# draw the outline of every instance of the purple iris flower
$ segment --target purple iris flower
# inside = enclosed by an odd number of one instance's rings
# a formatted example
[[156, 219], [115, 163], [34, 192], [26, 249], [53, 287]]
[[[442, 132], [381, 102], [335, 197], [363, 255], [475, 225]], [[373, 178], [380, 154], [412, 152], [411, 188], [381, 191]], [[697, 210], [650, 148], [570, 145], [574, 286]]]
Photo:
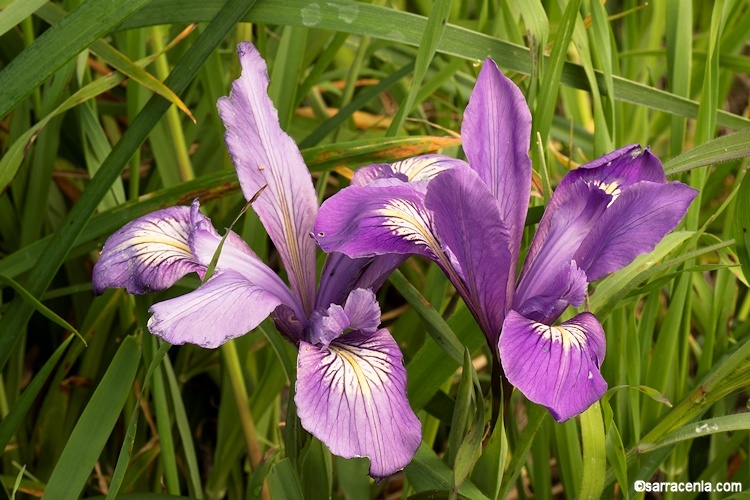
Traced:
[[467, 107], [461, 131], [468, 163], [435, 155], [423, 156], [390, 165], [374, 165], [357, 170], [351, 184], [322, 204], [315, 227], [315, 236], [324, 251], [338, 251], [354, 258], [399, 254], [417, 254], [432, 259], [444, 270], [480, 325], [494, 353], [499, 356], [506, 378], [530, 400], [547, 407], [557, 421], [564, 421], [582, 412], [602, 396], [608, 387], [599, 370], [605, 355], [605, 336], [595, 315], [585, 312], [555, 326], [554, 322], [569, 305], [580, 307], [586, 295], [588, 284], [630, 263], [637, 255], [648, 252], [680, 222], [697, 191], [678, 182], [667, 183], [660, 161], [648, 150], [636, 145], [625, 147], [569, 172], [558, 186], [540, 222], [517, 281], [515, 276], [530, 194], [532, 166], [528, 154], [532, 116], [520, 91], [488, 58], [481, 71]]
[[[234, 82], [231, 95], [218, 101], [219, 114], [226, 127], [225, 141], [235, 165], [243, 194], [249, 201], [265, 186], [253, 205], [276, 248], [289, 278], [289, 287], [233, 232], [228, 233], [213, 273], [198, 289], [181, 296], [152, 305], [148, 329], [171, 344], [191, 343], [212, 349], [257, 327], [269, 314], [284, 337], [299, 347], [295, 401], [302, 426], [341, 457], [370, 457], [370, 474], [377, 479], [394, 473], [408, 464], [421, 442], [421, 425], [406, 398], [406, 374], [400, 350], [386, 328], [380, 328], [380, 309], [373, 293], [405, 256], [352, 259], [342, 254], [329, 254], [316, 295], [316, 244], [311, 235], [318, 208], [312, 180], [294, 140], [281, 130], [276, 110], [266, 92], [268, 81], [266, 66], [255, 47], [246, 41], [238, 46], [243, 75]], [[134, 220], [109, 237], [94, 268], [93, 283], [97, 295], [110, 287], [125, 287], [129, 293], [140, 294], [164, 290], [188, 273], [197, 272], [203, 279], [222, 238], [194, 201], [192, 206], [169, 207]]]

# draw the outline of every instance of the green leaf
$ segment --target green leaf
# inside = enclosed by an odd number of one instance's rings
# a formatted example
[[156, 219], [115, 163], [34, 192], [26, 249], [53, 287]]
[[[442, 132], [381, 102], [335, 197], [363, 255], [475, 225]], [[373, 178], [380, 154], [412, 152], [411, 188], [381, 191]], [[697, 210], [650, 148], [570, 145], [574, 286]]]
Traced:
[[47, 30], [0, 72], [0, 117], [4, 117], [22, 100], [66, 63], [137, 11], [145, 6], [151, 0], [134, 0], [123, 3], [114, 9], [110, 0], [87, 0]]
[[[554, 44], [551, 55], [545, 66], [545, 71], [537, 104], [536, 104], [532, 130], [532, 137], [536, 137], [537, 131], [542, 137], [542, 146], [546, 143], [551, 125], [559, 88], [561, 81], [563, 66], [575, 25], [581, 3], [581, 0], [570, 0], [567, 5]], [[537, 150], [533, 148], [531, 153], [535, 154]]]
[[4, 453], [6, 447], [19, 427], [24, 421], [25, 416], [33, 404], [42, 389], [45, 385], [50, 374], [60, 358], [67, 348], [74, 336], [70, 336], [64, 340], [45, 363], [25, 389], [18, 400], [14, 403], [9, 412], [0, 422], [0, 456]]
[[469, 418], [472, 413], [474, 396], [473, 375], [474, 371], [470, 354], [466, 348], [464, 351], [464, 359], [463, 368], [455, 399], [455, 403], [451, 423], [449, 438], [448, 461], [449, 465], [453, 465], [460, 445], [464, 439], [466, 434], [469, 429]]
[[426, 300], [419, 292], [404, 276], [400, 271], [397, 270], [389, 276], [389, 281], [416, 311], [424, 321], [427, 328], [428, 332], [435, 342], [458, 364], [463, 364], [463, 347], [454, 333], [442, 317]]
[[478, 488], [491, 499], [495, 499], [499, 498], [500, 489], [505, 468], [508, 449], [508, 442], [505, 431], [502, 412], [500, 412], [493, 432], [481, 456], [474, 467], [471, 478]]
[[627, 467], [627, 461], [624, 448], [620, 434], [616, 424], [613, 419], [611, 407], [607, 398], [603, 398], [601, 402], [605, 428], [607, 429], [606, 436], [606, 456], [619, 483], [622, 490], [627, 491], [630, 485], [628, 480]]
[[604, 397], [608, 400], [611, 398], [614, 393], [622, 389], [635, 389], [643, 393], [653, 400], [671, 408], [672, 404], [665, 395], [653, 388], [642, 385], [630, 386], [632, 385], [619, 385], [608, 389]]
[[415, 62], [413, 78], [408, 92], [398, 110], [386, 133], [386, 136], [393, 136], [397, 135], [411, 110], [420, 87], [436, 51], [437, 46], [445, 30], [451, 8], [451, 0], [436, 0], [431, 9], [419, 46]]
[[647, 452], [673, 445], [677, 443], [716, 433], [746, 430], [750, 427], [750, 413], [741, 413], [708, 419], [688, 424], [671, 433], [658, 442], [654, 443], [644, 443], [638, 445], [638, 452]]
[[579, 498], [584, 499], [599, 499], [604, 488], [606, 466], [605, 431], [602, 420], [602, 414], [599, 402], [597, 402], [580, 415], [581, 433], [583, 448], [583, 467], [580, 493]]
[[526, 406], [528, 418], [527, 424], [516, 446], [512, 451], [512, 456], [502, 483], [501, 489], [498, 498], [506, 498], [521, 472], [527, 458], [536, 433], [539, 429], [548, 413], [546, 409], [528, 401]]
[[750, 157], [750, 128], [746, 128], [731, 134], [722, 136], [702, 144], [664, 163], [664, 170], [667, 175], [673, 175], [701, 167]]
[[263, 487], [263, 484], [271, 469], [274, 464], [274, 459], [278, 453], [274, 453], [262, 461], [253, 471], [248, 482], [246, 490], [246, 500], [260, 500]]
[[86, 341], [76, 329], [53, 311], [48, 308], [38, 300], [22, 286], [17, 282], [10, 278], [0, 274], [0, 283], [5, 283], [15, 290], [17, 294], [30, 304], [41, 314], [57, 325], [71, 332], [80, 339], [83, 344], [87, 345]]
[[[378, 6], [346, 0], [332, 0], [321, 4], [316, 17], [315, 28], [365, 35], [419, 47], [427, 18]], [[475, 61], [492, 57], [501, 67], [528, 75], [531, 71], [531, 58], [527, 48], [458, 26], [448, 25], [438, 46], [437, 51]], [[120, 29], [170, 23], [186, 23], [210, 20], [224, 0], [156, 0], [124, 23]], [[698, 113], [698, 103], [640, 83], [617, 76], [613, 76], [615, 99], [676, 115], [696, 118]], [[309, 4], [309, 0], [259, 0], [256, 7], [245, 17], [243, 21], [282, 25], [305, 25], [310, 19], [303, 19], [302, 13]], [[561, 84], [589, 91], [590, 87], [582, 66], [566, 62], [562, 70]], [[718, 125], [736, 129], [750, 127], [750, 120], [719, 109], [717, 116]], [[603, 74], [596, 71], [596, 79], [601, 92], [607, 92]], [[349, 12], [347, 16], [340, 16], [340, 12]]]
[[321, 498], [330, 498], [333, 486], [332, 473], [332, 457], [331, 453], [325, 445], [315, 438], [310, 438], [300, 454], [299, 461], [299, 473], [301, 486], [303, 493], [303, 497], [308, 499]]
[[32, 14], [43, 5], [46, 3], [46, 0], [14, 0], [11, 4], [0, 11], [0, 36], [1, 36]]
[[[100, 39], [93, 42], [89, 48], [93, 52], [124, 75], [163, 97], [175, 105], [181, 110], [195, 123], [195, 118], [184, 103], [172, 90], [137, 63], [132, 61], [111, 45]], [[60, 21], [67, 13], [59, 6], [50, 2], [41, 7], [35, 14], [52, 25]]]
[[[33, 268], [25, 287], [33, 296], [41, 296], [49, 285], [100, 202], [132, 156], [171, 104], [159, 96], [153, 96], [130, 125], [81, 196], [73, 206], [59, 229], [54, 234], [45, 248], [44, 255]], [[200, 67], [242, 16], [253, 4], [255, 0], [229, 0], [179, 61], [165, 83], [177, 93], [182, 92], [197, 73]], [[34, 309], [17, 297], [8, 311], [0, 320], [0, 370], [2, 370]], [[65, 21], [76, 13], [101, 4], [103, 0], [90, 0], [84, 9], [78, 8], [49, 30], [43, 36], [53, 33], [50, 43], [59, 42], [54, 35], [70, 24]], [[23, 70], [12, 64], [23, 57], [19, 56], [0, 73], [0, 82], [6, 76], [19, 77], [16, 73]], [[107, 1], [108, 11], [123, 12], [144, 1], [127, 2], [128, 9], [113, 9]], [[0, 92], [5, 92], [5, 87], [0, 84]]]
[[733, 228], [737, 256], [740, 262], [742, 270], [746, 280], [750, 281], [750, 176], [746, 172], [740, 186], [738, 194], [735, 201]]
[[135, 337], [126, 337], [122, 343], [105, 374], [80, 417], [52, 474], [45, 490], [45, 496], [52, 498], [77, 498], [81, 493], [121, 413], [126, 400], [132, 389], [140, 358], [140, 349]]
[[299, 143], [299, 149], [308, 148], [314, 146], [323, 140], [326, 136], [332, 132], [351, 116], [354, 112], [362, 107], [369, 101], [395, 84], [412, 70], [413, 64], [410, 63], [391, 74], [377, 84], [360, 93], [348, 104], [341, 108], [337, 114], [324, 122]]
[[296, 474], [289, 459], [285, 458], [274, 464], [268, 476], [270, 490], [273, 498], [281, 498], [291, 500], [303, 500], [302, 491]]
[[149, 384], [154, 371], [158, 368], [165, 355], [171, 346], [168, 342], [163, 342], [154, 356], [150, 363], [143, 381], [137, 403], [132, 414], [118, 458], [114, 473], [107, 492], [107, 499], [116, 499], [121, 486], [131, 458], [137, 425], [138, 420], [140, 413], [140, 401]]
[[[452, 471], [429, 447], [422, 443], [416, 453], [409, 465], [405, 468], [405, 472], [410, 484], [418, 491], [427, 490], [443, 490], [450, 491], [452, 488]], [[485, 500], [487, 497], [483, 494], [469, 481], [465, 481], [461, 486], [458, 493], [472, 499]]]
[[[469, 392], [471, 402], [468, 416], [473, 416], [470, 423], [466, 418], [464, 433], [462, 432], [460, 444], [456, 452], [453, 467], [453, 491], [456, 492], [469, 475], [480, 456], [485, 426], [485, 409], [481, 386], [473, 366], [468, 348], [465, 352], [464, 372], [470, 381]], [[459, 406], [457, 401], [456, 408]]]

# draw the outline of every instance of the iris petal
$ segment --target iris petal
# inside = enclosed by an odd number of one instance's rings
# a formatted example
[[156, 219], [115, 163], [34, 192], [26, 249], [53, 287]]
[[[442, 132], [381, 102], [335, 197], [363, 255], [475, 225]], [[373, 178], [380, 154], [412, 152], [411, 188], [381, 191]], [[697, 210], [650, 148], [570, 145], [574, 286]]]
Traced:
[[317, 201], [309, 172], [293, 139], [281, 130], [277, 112], [266, 92], [268, 81], [265, 63], [255, 47], [244, 41], [238, 47], [243, 76], [234, 82], [230, 96], [218, 100], [219, 114], [226, 127], [225, 142], [234, 162], [243, 193], [248, 200], [252, 199], [260, 189], [266, 186], [253, 205], [276, 248], [287, 271], [292, 289], [308, 314], [313, 310], [315, 287], [315, 243], [309, 236], [313, 226], [317, 210]]
[[586, 272], [590, 281], [594, 281], [629, 264], [637, 255], [650, 252], [663, 237], [677, 226], [697, 193], [695, 189], [678, 182], [663, 184], [648, 182], [639, 182], [626, 189], [611, 205], [582, 242], [575, 255], [575, 260]]
[[350, 291], [357, 288], [367, 288], [377, 291], [391, 273], [407, 259], [407, 255], [394, 254], [369, 257], [352, 258], [340, 252], [333, 252], [328, 255], [322, 271], [316, 301], [316, 307], [324, 307], [324, 305], [335, 303], [341, 305]]
[[[231, 230], [222, 246], [216, 266], [216, 270], [231, 270], [240, 274], [248, 281], [277, 297], [292, 311], [298, 320], [305, 321], [307, 316], [304, 312], [301, 304], [277, 274], [254, 253], [243, 239]], [[204, 266], [208, 267], [213, 258], [222, 238], [212, 225], [211, 221], [200, 212], [197, 200], [192, 207], [192, 217], [194, 228], [188, 240], [189, 246], [196, 260]]]
[[406, 371], [402, 363], [402, 356], [396, 343], [385, 328], [370, 334], [354, 331], [332, 341], [328, 348], [320, 348], [303, 341], [300, 345], [295, 400], [302, 426], [329, 447], [332, 453], [346, 458], [370, 457], [370, 475], [375, 478], [382, 478], [397, 472], [410, 462], [421, 441], [421, 424], [409, 405], [406, 395]]
[[171, 344], [190, 343], [209, 348], [215, 348], [227, 341], [245, 334], [262, 322], [282, 302], [279, 298], [248, 280], [239, 273], [228, 270], [217, 272], [197, 289], [182, 296], [154, 304], [150, 309], [153, 314], [148, 323], [148, 330]]
[[[530, 196], [532, 166], [528, 155], [531, 132], [531, 115], [523, 95], [518, 87], [501, 73], [494, 61], [487, 59], [481, 70], [465, 111], [461, 129], [463, 145], [469, 164], [478, 174], [500, 205], [501, 216], [510, 233], [510, 247], [512, 255], [512, 269], [516, 264]], [[510, 282], [514, 281], [515, 276], [510, 276]]]
[[182, 277], [191, 272], [200, 272], [205, 269], [194, 257], [188, 245], [188, 239], [191, 232], [191, 208], [184, 205], [160, 210], [131, 221], [108, 238], [104, 245], [100, 259], [94, 267], [92, 281], [95, 294], [102, 294], [106, 288], [124, 287], [129, 293], [141, 294], [164, 290], [171, 286]]
[[607, 384], [599, 370], [605, 355], [605, 345], [604, 332], [596, 317], [589, 313], [583, 313], [557, 326], [551, 326], [528, 319], [511, 310], [506, 317], [499, 343], [500, 359], [508, 381], [519, 389], [529, 400], [547, 407], [557, 421], [562, 422], [584, 411], [606, 392]]
[[456, 159], [441, 155], [432, 154], [411, 158], [390, 164], [375, 164], [358, 169], [353, 176], [351, 184], [355, 186], [365, 186], [378, 179], [391, 178], [398, 179], [404, 182], [410, 182], [429, 181], [440, 173], [458, 166], [465, 167], [466, 163]]
[[509, 292], [505, 285], [510, 282], [511, 269], [510, 234], [501, 217], [499, 204], [476, 173], [469, 169], [454, 169], [438, 176], [429, 183], [425, 204], [432, 213], [441, 242], [450, 249], [454, 262], [453, 267], [460, 269], [460, 278], [451, 270], [447, 270], [449, 276], [480, 324], [491, 345], [496, 345], [506, 310], [506, 299]]
[[321, 207], [315, 226], [315, 237], [323, 250], [327, 252], [337, 251], [345, 254], [352, 258], [369, 257], [391, 253], [406, 254], [418, 254], [433, 258], [441, 249], [435, 237], [431, 217], [424, 206], [424, 193], [412, 186], [395, 181], [378, 180], [376, 184], [362, 187], [353, 186], [343, 190], [327, 200]]

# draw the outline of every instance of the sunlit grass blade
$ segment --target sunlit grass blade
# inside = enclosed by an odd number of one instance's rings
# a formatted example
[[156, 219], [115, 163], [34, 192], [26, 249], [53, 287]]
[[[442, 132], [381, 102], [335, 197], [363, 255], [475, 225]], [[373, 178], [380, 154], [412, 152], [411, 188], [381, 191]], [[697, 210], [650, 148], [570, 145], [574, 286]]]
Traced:
[[79, 6], [45, 32], [33, 43], [0, 72], [0, 117], [4, 117], [10, 111], [25, 97], [52, 75], [59, 68], [128, 17], [146, 5], [150, 0], [134, 0], [113, 9], [109, 0], [88, 0], [85, 6]]
[[680, 442], [695, 439], [707, 435], [723, 432], [746, 430], [750, 427], [750, 413], [745, 412], [736, 414], [712, 418], [691, 423], [671, 433], [658, 442], [651, 444], [644, 444], [639, 446], [639, 452], [646, 452], [673, 445]]
[[46, 0], [14, 0], [0, 12], [0, 36], [8, 31], [32, 14], [44, 4], [46, 3]]
[[[537, 102], [535, 114], [532, 126], [532, 138], [539, 132], [543, 145], [548, 137], [554, 111], [554, 102], [556, 101], [561, 80], [563, 66], [578, 14], [581, 0], [571, 0], [567, 4], [554, 44], [550, 58], [545, 65], [545, 72], [541, 87], [541, 91]], [[532, 154], [536, 153], [537, 149], [532, 149]], [[541, 161], [537, 158], [537, 164]]]
[[[167, 99], [179, 108], [195, 123], [195, 118], [182, 100], [168, 87], [154, 76], [144, 70], [142, 66], [132, 61], [111, 45], [100, 39], [93, 42], [89, 48], [94, 53], [101, 57], [104, 61], [126, 76]], [[67, 13], [58, 4], [47, 3], [35, 13], [41, 18], [52, 25], [60, 21]]]
[[580, 498], [589, 498], [593, 499], [600, 498], [604, 486], [606, 467], [605, 433], [600, 406], [597, 402], [581, 414], [580, 418], [583, 449], [583, 466], [581, 484]]
[[701, 167], [730, 161], [750, 157], [750, 127], [736, 132], [713, 139], [663, 163], [666, 175], [673, 175]]
[[[349, 22], [339, 17], [341, 9], [352, 9], [349, 0], [332, 0], [319, 7], [320, 17], [315, 27], [370, 36], [395, 42], [418, 46], [426, 23], [426, 18], [412, 14], [372, 5], [357, 3], [356, 16]], [[438, 51], [472, 60], [482, 60], [489, 55], [497, 62], [500, 67], [530, 75], [531, 65], [528, 49], [499, 39], [449, 24], [438, 46]], [[174, 22], [195, 22], [208, 20], [221, 5], [221, 0], [162, 0], [149, 6], [122, 25], [122, 29]], [[696, 118], [698, 113], [698, 103], [649, 86], [614, 75], [613, 80], [615, 99], [681, 116]], [[257, 6], [244, 20], [251, 22], [278, 24], [304, 25], [301, 12], [310, 3], [306, 0], [286, 0], [283, 4], [270, 0], [259, 0]], [[571, 63], [565, 63], [560, 80], [562, 84], [588, 91], [589, 84], [582, 67]], [[722, 126], [737, 129], [750, 127], [750, 120], [719, 109], [716, 122]], [[596, 72], [598, 86], [603, 92], [606, 88], [602, 72]]]

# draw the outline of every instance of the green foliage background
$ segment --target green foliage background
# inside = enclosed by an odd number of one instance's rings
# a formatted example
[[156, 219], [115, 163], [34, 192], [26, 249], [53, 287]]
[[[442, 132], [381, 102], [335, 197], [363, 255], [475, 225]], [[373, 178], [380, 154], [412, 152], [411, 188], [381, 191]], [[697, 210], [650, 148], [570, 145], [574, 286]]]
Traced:
[[[750, 181], [744, 180], [750, 148], [749, 67], [750, 3], [746, 0], [687, 1], [507, 0], [314, 1], [302, 0], [0, 0], [0, 418], [0, 497], [67, 499], [136, 492], [141, 499], [173, 495], [200, 498], [505, 498], [621, 498], [635, 496], [635, 480], [735, 481], [750, 489], [748, 389], [750, 385], [750, 253]], [[95, 298], [91, 292], [91, 267], [106, 236], [137, 216], [198, 197], [218, 227], [227, 226], [244, 205], [225, 146], [215, 104], [240, 72], [234, 46], [243, 40], [253, 40], [269, 64], [270, 88], [283, 127], [298, 141], [322, 199], [348, 183], [352, 168], [437, 151], [460, 156], [460, 120], [482, 60], [490, 56], [522, 88], [533, 114], [534, 190], [526, 246], [552, 189], [568, 169], [628, 143], [650, 144], [670, 175], [701, 190], [683, 224], [651, 253], [595, 285], [587, 306], [604, 321], [608, 350], [602, 371], [612, 390], [582, 416], [560, 425], [515, 391], [491, 433], [488, 424], [493, 408], [487, 347], [473, 319], [437, 266], [411, 258], [379, 293], [386, 323], [405, 353], [410, 401], [423, 423], [424, 443], [406, 470], [378, 484], [368, 479], [366, 460], [336, 458], [299, 427], [289, 389], [295, 379], [295, 350], [280, 339], [270, 322], [214, 352], [191, 346], [168, 348], [145, 330], [149, 303], [197, 287], [197, 278], [184, 278], [176, 289], [153, 297], [132, 297], [117, 289]], [[248, 211], [236, 228], [263, 259], [278, 267], [278, 261], [256, 216]], [[663, 498], [696, 498], [693, 492]]]

